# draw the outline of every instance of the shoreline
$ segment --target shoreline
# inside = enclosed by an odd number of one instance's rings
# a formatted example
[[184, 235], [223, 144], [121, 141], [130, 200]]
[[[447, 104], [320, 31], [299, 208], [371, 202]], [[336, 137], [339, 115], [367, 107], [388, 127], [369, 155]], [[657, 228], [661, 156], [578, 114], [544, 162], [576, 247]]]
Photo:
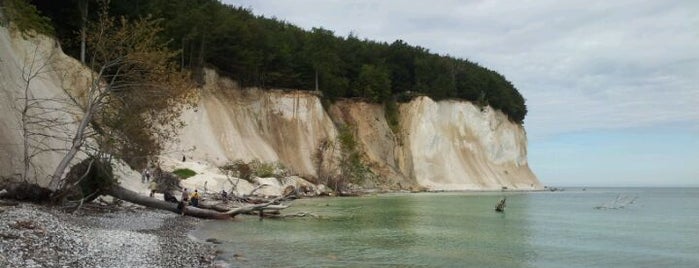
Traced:
[[[225, 267], [229, 265], [225, 259], [220, 259], [219, 250], [216, 243], [192, 236], [191, 232], [204, 220], [123, 202], [119, 205], [107, 205], [96, 202], [86, 204], [75, 213], [64, 212], [60, 208], [39, 204], [20, 202], [0, 202], [0, 267], [191, 267]], [[425, 191], [416, 193], [407, 191], [381, 192], [365, 192], [358, 196], [431, 193], [503, 193], [542, 192], [546, 191], [524, 191], [508, 190], [504, 191], [473, 190], [469, 191]]]
[[0, 204], [0, 263], [0, 267], [194, 267], [215, 267], [216, 248], [212, 244], [199, 241], [189, 236], [189, 232], [194, 229], [201, 220], [168, 212], [155, 210], [133, 205], [114, 206], [110, 205], [86, 204], [75, 214], [63, 212], [59, 209], [41, 205], [21, 202], [15, 205]]

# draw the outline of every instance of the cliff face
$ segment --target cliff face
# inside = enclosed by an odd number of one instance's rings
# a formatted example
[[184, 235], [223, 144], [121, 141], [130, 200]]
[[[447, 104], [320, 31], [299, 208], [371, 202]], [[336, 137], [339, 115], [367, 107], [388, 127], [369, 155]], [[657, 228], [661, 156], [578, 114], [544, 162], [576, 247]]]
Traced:
[[256, 159], [262, 162], [280, 162], [294, 173], [306, 176], [318, 177], [319, 163], [316, 151], [327, 140], [334, 140], [336, 133], [333, 123], [325, 112], [318, 98], [306, 92], [263, 91], [255, 89], [242, 90], [231, 80], [219, 77], [215, 72], [208, 70], [206, 74], [206, 84], [200, 92], [198, 107], [184, 112], [182, 118], [187, 124], [181, 132], [180, 142], [171, 146], [169, 156], [180, 159], [182, 154], [193, 159], [205, 160], [219, 166], [237, 160], [250, 161]]
[[403, 186], [412, 183], [435, 190], [498, 190], [504, 187], [511, 189], [540, 189], [542, 186], [528, 166], [526, 158], [526, 135], [522, 126], [509, 121], [503, 113], [486, 107], [482, 110], [469, 102], [459, 101], [444, 101], [436, 102], [426, 97], [421, 97], [400, 105], [400, 130], [397, 136], [392, 133], [386, 122], [382, 105], [351, 102], [338, 102], [330, 112], [336, 120], [356, 126], [356, 135], [374, 170], [387, 179], [386, 184], [399, 183]]
[[[378, 178], [376, 186], [394, 188], [421, 186], [434, 190], [499, 190], [503, 186], [512, 189], [537, 189], [542, 187], [528, 166], [526, 158], [526, 135], [522, 127], [507, 120], [504, 114], [486, 107], [483, 111], [469, 102], [449, 101], [435, 102], [423, 96], [399, 106], [400, 131], [396, 134], [389, 128], [381, 105], [345, 100], [324, 108], [318, 96], [308, 92], [272, 90], [241, 89], [233, 82], [207, 70], [205, 86], [201, 89], [198, 107], [184, 112], [181, 117], [188, 125], [181, 131], [179, 142], [170, 145], [163, 156], [169, 159], [180, 159], [184, 155], [189, 159], [218, 166], [238, 160], [282, 163], [291, 173], [312, 178], [321, 178], [337, 174], [341, 149], [337, 142], [339, 124], [350, 126], [364, 160]], [[23, 172], [23, 140], [20, 108], [23, 102], [26, 83], [23, 78], [28, 66], [43, 66], [29, 85], [29, 97], [38, 100], [32, 113], [50, 115], [50, 122], [61, 122], [51, 127], [36, 125], [32, 130], [39, 137], [49, 137], [40, 141], [45, 151], [39, 152], [30, 171], [30, 177], [46, 180], [63, 155], [61, 150], [67, 148], [81, 113], [74, 103], [82, 98], [78, 89], [85, 89], [90, 73], [79, 62], [63, 54], [52, 39], [41, 37], [25, 39], [9, 33], [6, 28], [0, 27], [0, 148], [0, 177], [10, 177]], [[133, 179], [138, 189], [138, 174], [127, 170], [121, 176]]]
[[379, 185], [395, 188], [419, 185], [434, 190], [498, 190], [505, 186], [511, 189], [540, 189], [541, 185], [529, 168], [526, 159], [526, 136], [522, 126], [510, 122], [504, 114], [486, 107], [482, 110], [469, 102], [451, 101], [435, 102], [425, 96], [400, 105], [400, 130], [397, 136], [389, 128], [381, 105], [346, 100], [337, 102], [326, 112], [317, 96], [306, 92], [265, 91], [238, 88], [231, 80], [218, 77], [213, 71], [207, 71], [205, 88], [201, 91], [199, 107], [184, 113], [183, 118], [187, 125], [182, 132], [179, 143], [173, 145], [170, 157], [177, 158], [180, 152], [194, 159], [202, 159], [219, 165], [239, 159], [246, 161], [257, 159], [263, 162], [280, 162], [294, 173], [308, 177], [321, 177], [337, 171], [337, 125], [350, 125], [366, 163], [379, 178]]
[[[64, 54], [53, 39], [43, 36], [24, 38], [18, 33], [11, 33], [6, 27], [0, 27], [0, 177], [19, 177], [25, 169], [23, 159], [25, 154], [24, 141], [25, 132], [28, 139], [27, 155], [31, 155], [33, 164], [27, 167], [28, 177], [42, 185], [48, 184], [48, 178], [62, 158], [76, 128], [82, 113], [69, 94], [79, 103], [81, 96], [77, 89], [85, 87], [90, 74], [78, 61]], [[26, 124], [22, 123], [22, 112], [26, 108]], [[83, 156], [79, 155], [76, 162]]]
[[509, 121], [503, 113], [486, 107], [482, 110], [469, 102], [446, 101], [435, 102], [428, 98], [422, 97], [400, 107], [402, 131], [405, 135], [405, 158], [409, 160], [400, 168], [403, 172], [416, 179], [420, 185], [435, 189], [499, 189], [504, 186], [513, 189], [537, 189], [541, 187], [539, 182], [529, 168], [526, 159], [526, 135], [522, 126]]

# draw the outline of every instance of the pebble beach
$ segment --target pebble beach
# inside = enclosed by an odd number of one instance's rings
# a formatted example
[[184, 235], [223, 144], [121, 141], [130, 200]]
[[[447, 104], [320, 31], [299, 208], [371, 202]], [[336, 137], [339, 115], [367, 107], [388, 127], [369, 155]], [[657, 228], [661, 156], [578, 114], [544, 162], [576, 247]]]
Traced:
[[188, 233], [200, 220], [192, 217], [182, 216], [170, 212], [154, 210], [137, 206], [111, 206], [91, 204], [75, 212], [68, 213], [55, 208], [27, 203], [0, 206], [0, 267], [217, 267], [214, 261], [216, 250], [212, 244], [196, 241], [189, 237]]

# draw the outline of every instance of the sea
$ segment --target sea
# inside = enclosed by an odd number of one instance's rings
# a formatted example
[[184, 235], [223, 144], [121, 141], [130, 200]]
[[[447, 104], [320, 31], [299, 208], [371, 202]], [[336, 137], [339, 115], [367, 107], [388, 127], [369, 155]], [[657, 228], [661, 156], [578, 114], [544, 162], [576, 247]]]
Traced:
[[[221, 242], [219, 261], [230, 267], [665, 267], [699, 267], [699, 188], [568, 188], [555, 192], [461, 192], [384, 194], [354, 197], [311, 198], [295, 200], [282, 214], [307, 216], [278, 219], [261, 219], [251, 216], [238, 216], [234, 221], [205, 221], [192, 231], [191, 236], [203, 240], [214, 238]], [[494, 211], [497, 202], [506, 197], [506, 207], [503, 213]]]

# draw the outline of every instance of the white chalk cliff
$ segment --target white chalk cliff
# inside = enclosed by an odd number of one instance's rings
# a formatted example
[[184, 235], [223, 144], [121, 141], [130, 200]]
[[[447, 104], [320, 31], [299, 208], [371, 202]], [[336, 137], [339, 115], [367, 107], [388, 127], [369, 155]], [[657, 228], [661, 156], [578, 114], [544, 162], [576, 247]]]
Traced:
[[[309, 92], [275, 90], [241, 89], [232, 81], [208, 70], [206, 74], [206, 84], [200, 92], [200, 101], [197, 108], [184, 112], [183, 118], [187, 125], [182, 131], [179, 143], [172, 145], [169, 156], [176, 159], [180, 153], [194, 159], [201, 159], [219, 165], [239, 159], [246, 161], [257, 159], [263, 162], [279, 162], [300, 176], [316, 178], [322, 174], [331, 174], [338, 162], [333, 160], [339, 146], [328, 146], [328, 141], [336, 141], [338, 133], [337, 125], [351, 125], [367, 165], [379, 176], [380, 185], [390, 187], [422, 186], [432, 190], [498, 190], [504, 187], [511, 189], [540, 189], [541, 185], [528, 166], [526, 158], [526, 135], [523, 127], [508, 120], [502, 112], [487, 108], [482, 109], [466, 101], [433, 101], [426, 97], [419, 97], [407, 103], [400, 104], [400, 129], [398, 134], [393, 134], [386, 121], [382, 105], [347, 100], [334, 103], [326, 112], [318, 96]], [[322, 167], [318, 159], [319, 151], [323, 152]]]
[[[351, 125], [365, 161], [378, 177], [378, 186], [392, 188], [425, 187], [432, 190], [498, 190], [505, 186], [511, 189], [540, 189], [541, 185], [528, 166], [526, 155], [526, 135], [523, 127], [508, 120], [503, 113], [487, 107], [483, 110], [467, 101], [434, 101], [426, 97], [419, 97], [399, 106], [400, 130], [395, 133], [388, 127], [382, 105], [347, 100], [339, 101], [327, 107], [323, 106], [320, 98], [311, 92], [276, 90], [241, 89], [232, 81], [207, 69], [205, 85], [199, 90], [200, 96], [198, 106], [183, 113], [182, 118], [187, 124], [181, 131], [178, 142], [170, 145], [163, 156], [169, 159], [178, 159], [185, 155], [188, 160], [216, 166], [238, 160], [249, 161], [255, 159], [265, 162], [280, 162], [292, 173], [309, 179], [332, 175], [337, 169], [340, 148], [333, 146], [338, 136], [338, 125]], [[50, 71], [39, 76], [31, 85], [31, 92], [38, 98], [58, 98], [68, 100], [68, 94], [80, 97], [79, 92], [67, 92], [63, 89], [79, 88], [89, 73], [75, 60], [63, 54], [51, 38], [39, 37], [25, 40], [0, 27], [0, 135], [0, 176], [9, 177], [22, 171], [22, 138], [17, 107], [23, 93], [22, 67], [29, 64], [28, 58], [37, 47], [48, 52], [40, 54], [39, 61], [47, 63]], [[38, 158], [36, 170], [38, 177], [46, 178], [60, 160], [60, 152], [46, 152]], [[81, 118], [76, 109], [65, 109], [55, 116], [71, 122]], [[53, 139], [52, 147], [67, 147], [67, 139]], [[69, 123], [67, 129], [44, 129], [46, 133], [71, 133]]]
[[[24, 149], [21, 113], [25, 105], [24, 100], [28, 100], [27, 114], [33, 119], [40, 119], [45, 121], [26, 125], [32, 141], [28, 153], [33, 155], [33, 165], [29, 167], [28, 174], [40, 184], [48, 183], [48, 179], [64, 155], [77, 126], [77, 122], [82, 116], [81, 110], [74, 105], [75, 101], [80, 101], [81, 95], [77, 89], [86, 87], [90, 74], [78, 61], [64, 54], [55, 40], [42, 35], [24, 38], [19, 33], [10, 31], [4, 27], [0, 28], [0, 177], [15, 177], [24, 171], [23, 159]], [[77, 161], [84, 156], [78, 155]]]

